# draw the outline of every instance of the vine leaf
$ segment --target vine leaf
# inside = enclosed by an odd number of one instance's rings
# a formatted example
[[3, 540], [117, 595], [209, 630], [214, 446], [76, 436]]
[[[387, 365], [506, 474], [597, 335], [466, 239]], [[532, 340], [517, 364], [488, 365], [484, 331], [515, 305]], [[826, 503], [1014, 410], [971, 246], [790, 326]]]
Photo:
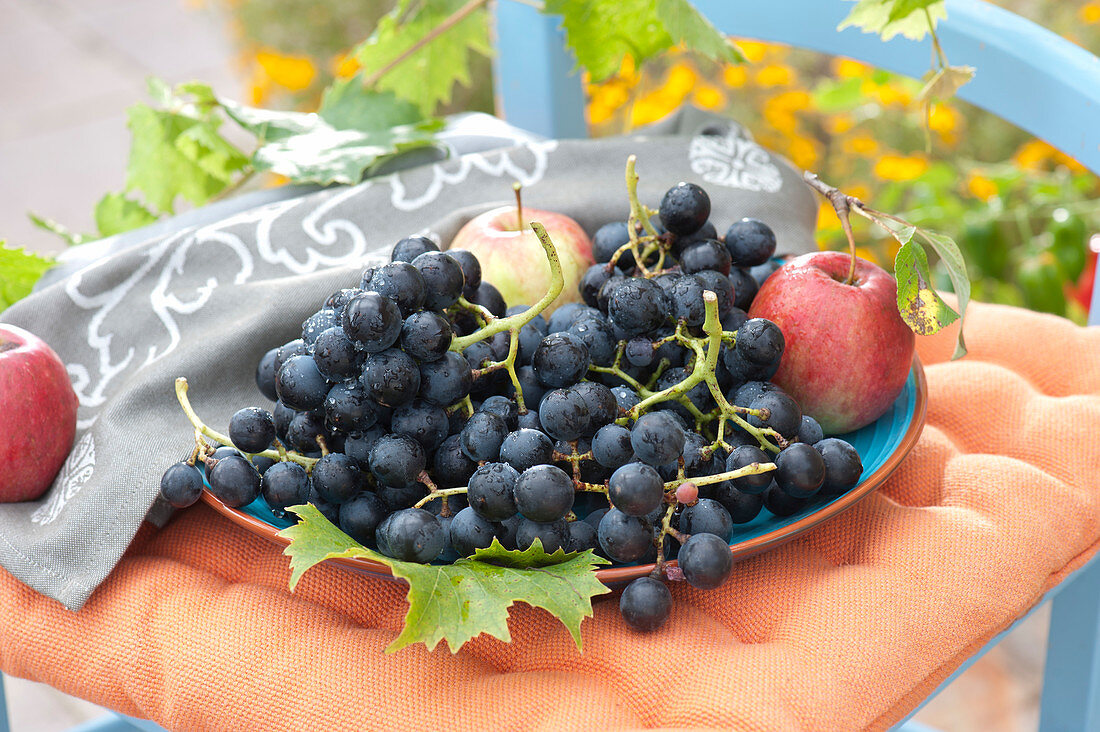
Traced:
[[948, 306], [930, 284], [931, 280], [926, 251], [918, 244], [909, 239], [899, 250], [895, 259], [895, 277], [897, 281], [897, 302], [899, 313], [908, 326], [919, 335], [931, 335], [958, 319], [958, 314]]
[[539, 541], [523, 552], [506, 550], [495, 538], [490, 548], [478, 550], [473, 558], [460, 559], [449, 565], [427, 565], [394, 560], [360, 545], [333, 525], [312, 504], [289, 507], [301, 518], [299, 523], [278, 533], [291, 541], [284, 553], [290, 556], [292, 572], [289, 586], [293, 590], [304, 571], [326, 559], [341, 557], [368, 558], [388, 565], [395, 576], [408, 581], [408, 609], [403, 630], [387, 649], [388, 653], [421, 642], [431, 651], [444, 639], [453, 654], [467, 642], [484, 633], [508, 643], [511, 637], [507, 624], [508, 610], [516, 601], [547, 610], [567, 627], [577, 646], [581, 648], [580, 623], [592, 614], [591, 598], [610, 591], [595, 577], [595, 567], [608, 562], [589, 551], [566, 553], [560, 549], [548, 555]]
[[62, 224], [52, 219], [33, 213], [29, 213], [28, 216], [32, 223], [37, 227], [61, 237], [70, 246], [75, 246], [86, 242], [95, 240], [97, 237], [92, 235], [75, 232]]
[[686, 0], [657, 0], [657, 13], [674, 41], [685, 45], [693, 51], [701, 54], [715, 61], [729, 63], [740, 63], [746, 60], [740, 50], [724, 35], [720, 32]]
[[[484, 7], [473, 12], [389, 70], [376, 81], [374, 88], [380, 91], [389, 91], [417, 106], [424, 116], [433, 114], [439, 104], [449, 104], [455, 83], [467, 87], [471, 86], [471, 65], [474, 55], [491, 56], [487, 15]], [[463, 6], [466, 0], [401, 0], [391, 12], [381, 18], [371, 36], [353, 51], [353, 55], [369, 75], [385, 68]]]
[[965, 319], [965, 311], [970, 299], [971, 284], [968, 276], [964, 258], [960, 249], [950, 236], [919, 228], [916, 233], [930, 245], [939, 257], [941, 263], [946, 270], [951, 281], [954, 292], [958, 300], [958, 311], [960, 315], [960, 327], [955, 350], [952, 356], [952, 360], [960, 358], [968, 353], [964, 341], [962, 323]]
[[122, 193], [115, 192], [104, 195], [96, 205], [94, 213], [96, 225], [100, 237], [106, 237], [132, 230], [156, 221], [156, 215], [137, 202], [127, 197]]
[[619, 72], [625, 56], [631, 56], [636, 67], [671, 47], [674, 42], [668, 30], [657, 14], [657, 0], [545, 0], [543, 13], [561, 16], [567, 44], [574, 53], [578, 66], [585, 68], [593, 82], [602, 81]]
[[42, 274], [54, 264], [53, 260], [19, 248], [5, 246], [5, 242], [0, 239], [0, 312], [7, 309], [10, 305], [28, 295]]
[[230, 117], [260, 140], [261, 144], [251, 158], [256, 171], [269, 171], [283, 175], [295, 182], [310, 182], [326, 185], [333, 183], [357, 184], [369, 169], [402, 152], [435, 145], [435, 134], [444, 124], [438, 119], [422, 119], [416, 107], [388, 92], [379, 93], [366, 90], [359, 79], [335, 86], [326, 94], [319, 114], [285, 112], [249, 107], [224, 99], [219, 102]]
[[929, 75], [924, 86], [918, 94], [917, 100], [923, 104], [938, 99], [947, 99], [953, 97], [961, 87], [974, 78], [975, 68], [970, 66], [947, 66], [937, 70]]
[[920, 40], [930, 33], [932, 29], [923, 11], [927, 11], [933, 25], [946, 16], [945, 0], [856, 0], [856, 4], [845, 19], [838, 26], [837, 30], [843, 30], [848, 27], [860, 28], [865, 32], [880, 35], [883, 41], [888, 41], [899, 35], [914, 40]]
[[375, 92], [366, 90], [362, 73], [349, 78], [336, 80], [323, 94], [318, 112], [321, 118], [337, 129], [380, 129], [400, 125], [414, 124], [423, 121], [424, 117], [413, 103], [400, 99], [391, 92]]
[[[182, 86], [174, 92], [163, 81], [153, 79], [149, 84], [150, 97], [167, 108], [155, 108], [145, 104], [136, 104], [128, 109], [128, 126], [131, 130], [132, 142], [127, 168], [126, 191], [141, 191], [152, 208], [173, 213], [176, 199], [181, 197], [195, 205], [202, 205], [228, 186], [235, 175], [247, 166], [249, 158], [218, 132], [222, 119], [215, 114], [216, 108], [209, 100], [212, 94], [208, 86], [195, 83]], [[192, 95], [194, 100], [183, 99], [182, 94]]]

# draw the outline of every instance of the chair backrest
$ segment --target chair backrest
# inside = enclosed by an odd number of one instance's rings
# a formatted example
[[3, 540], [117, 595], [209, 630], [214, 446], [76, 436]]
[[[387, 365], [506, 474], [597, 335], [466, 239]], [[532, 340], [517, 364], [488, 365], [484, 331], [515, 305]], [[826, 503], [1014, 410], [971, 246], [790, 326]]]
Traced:
[[[951, 63], [976, 67], [976, 77], [959, 91], [959, 97], [987, 110], [1050, 143], [1100, 175], [1100, 58], [1034, 23], [981, 0], [946, 0], [947, 18], [938, 25], [939, 39]], [[570, 73], [575, 63], [564, 49], [559, 17], [541, 15], [536, 9], [513, 1], [497, 3], [498, 57], [496, 79], [501, 114], [512, 124], [549, 137], [585, 137], [587, 133], [584, 117], [584, 96], [579, 76]], [[851, 58], [898, 73], [919, 78], [928, 70], [932, 51], [930, 39], [917, 42], [898, 36], [888, 42], [854, 28], [835, 30], [853, 5], [841, 0], [769, 0], [765, 3], [727, 0], [693, 0], [696, 7], [721, 31], [737, 36], [777, 42]], [[1090, 324], [1100, 324], [1100, 268], [1090, 310]]]

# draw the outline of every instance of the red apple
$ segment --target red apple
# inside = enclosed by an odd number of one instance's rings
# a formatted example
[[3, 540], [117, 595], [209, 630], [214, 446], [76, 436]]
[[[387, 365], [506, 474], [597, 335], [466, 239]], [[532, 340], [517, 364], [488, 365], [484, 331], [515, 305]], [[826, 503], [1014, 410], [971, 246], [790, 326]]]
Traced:
[[889, 273], [870, 262], [856, 257], [855, 282], [846, 284], [851, 258], [846, 252], [814, 252], [788, 261], [767, 279], [751, 305], [749, 315], [774, 321], [781, 329], [786, 343], [779, 370], [772, 380], [798, 401], [804, 413], [817, 419], [826, 433], [839, 434], [863, 427], [881, 416], [899, 396], [910, 370], [915, 346], [914, 334], [899, 316], [895, 280]]
[[564, 214], [524, 207], [522, 211], [523, 223], [521, 228], [516, 206], [506, 206], [488, 211], [472, 219], [461, 228], [449, 248], [469, 250], [477, 257], [481, 265], [483, 278], [498, 289], [509, 306], [534, 304], [548, 291], [550, 283], [550, 269], [543, 248], [528, 222], [537, 221], [544, 226], [558, 253], [565, 283], [562, 292], [547, 309], [547, 314], [566, 302], [579, 301], [578, 285], [587, 268], [594, 263], [591, 241], [579, 224]]
[[0, 323], [0, 467], [0, 502], [28, 501], [38, 498], [49, 488], [67, 456], [74, 440], [78, 402], [64, 364], [53, 350], [40, 338], [18, 327]]

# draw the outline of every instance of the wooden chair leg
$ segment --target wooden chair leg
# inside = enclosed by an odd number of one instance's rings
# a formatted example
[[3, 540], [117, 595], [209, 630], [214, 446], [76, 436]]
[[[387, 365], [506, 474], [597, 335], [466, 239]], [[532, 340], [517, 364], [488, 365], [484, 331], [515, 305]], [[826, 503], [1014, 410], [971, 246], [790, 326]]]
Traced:
[[1100, 730], [1100, 560], [1093, 560], [1053, 598], [1040, 716], [1040, 732]]

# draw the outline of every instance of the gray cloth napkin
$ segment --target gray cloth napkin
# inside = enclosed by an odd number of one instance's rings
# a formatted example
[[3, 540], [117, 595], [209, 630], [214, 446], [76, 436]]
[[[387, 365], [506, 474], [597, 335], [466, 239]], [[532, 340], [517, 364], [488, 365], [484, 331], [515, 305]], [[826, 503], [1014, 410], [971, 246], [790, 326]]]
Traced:
[[113, 569], [145, 518], [160, 524], [168, 514], [158, 497], [160, 476], [168, 465], [189, 455], [194, 431], [175, 401], [174, 378], [187, 376], [193, 407], [211, 427], [225, 432], [231, 414], [245, 406], [272, 407], [255, 387], [255, 366], [265, 351], [299, 336], [301, 324], [334, 290], [357, 285], [364, 266], [386, 261], [392, 244], [409, 234], [429, 232], [445, 244], [472, 215], [512, 200], [512, 181], [523, 183], [525, 206], [562, 212], [575, 218], [591, 235], [601, 225], [627, 216], [624, 173], [627, 156], [636, 154], [640, 199], [655, 207], [666, 189], [683, 179], [703, 185], [712, 198], [712, 219], [720, 233], [741, 216], [760, 218], [775, 229], [781, 253], [814, 251], [815, 198], [793, 167], [755, 144], [740, 125], [687, 107], [636, 136], [592, 140], [526, 140], [512, 147], [466, 154], [370, 179], [354, 187], [329, 188], [231, 213], [222, 208], [213, 222], [202, 209], [137, 243], [108, 246], [105, 255], [46, 286], [4, 312], [0, 318], [45, 338], [66, 364], [80, 402], [76, 443], [52, 487], [40, 501], [0, 505], [0, 564], [20, 580], [76, 611]]

